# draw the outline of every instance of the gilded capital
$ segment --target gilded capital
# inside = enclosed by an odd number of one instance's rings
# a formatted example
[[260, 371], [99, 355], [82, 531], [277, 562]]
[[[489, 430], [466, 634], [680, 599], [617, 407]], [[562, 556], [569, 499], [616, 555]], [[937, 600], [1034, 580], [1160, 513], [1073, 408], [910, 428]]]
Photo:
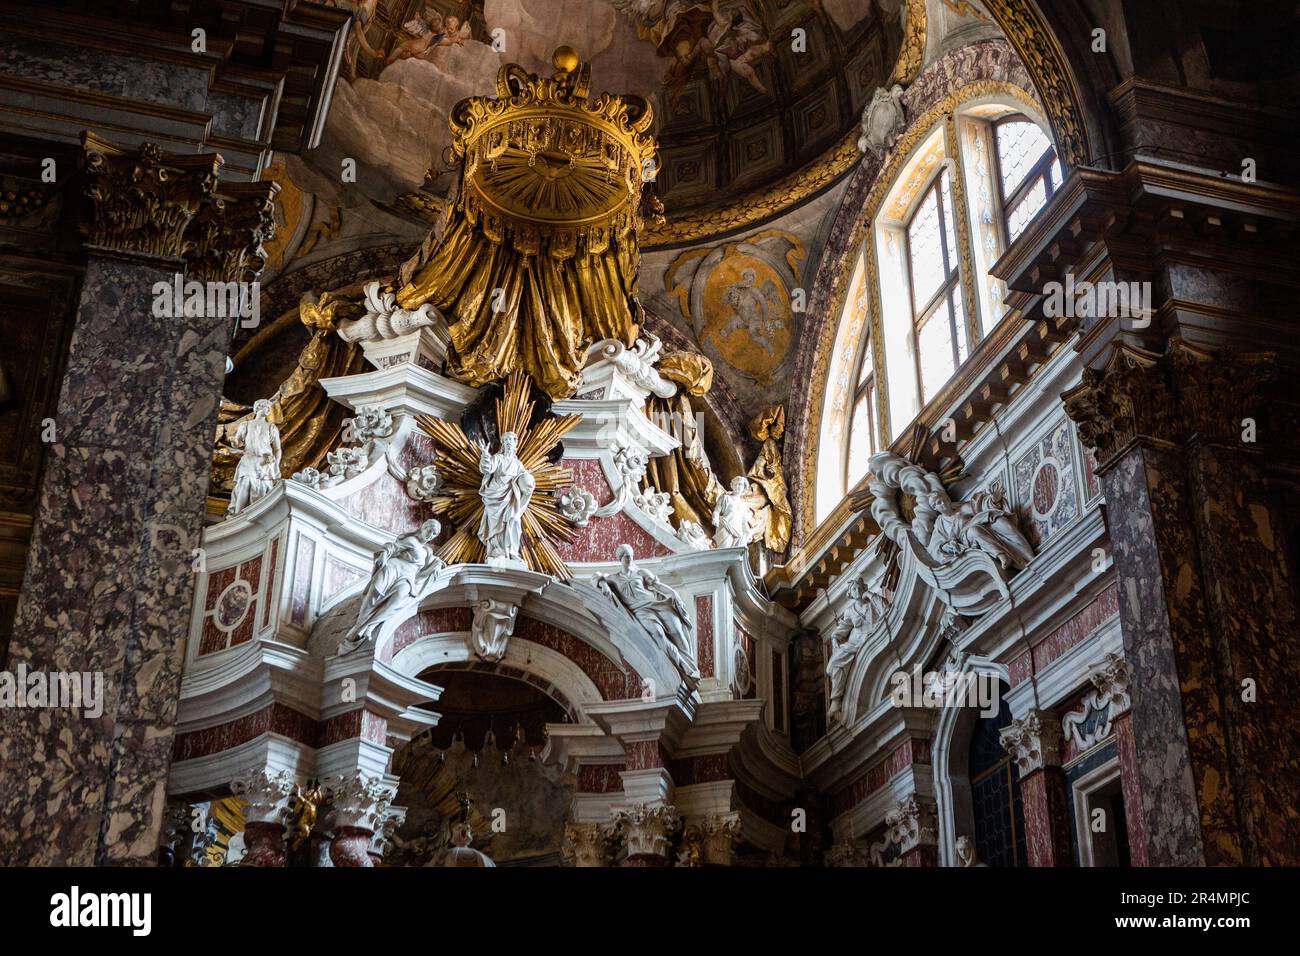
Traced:
[[1211, 352], [1176, 339], [1171, 342], [1166, 356], [1178, 394], [1179, 419], [1188, 437], [1239, 445], [1245, 419], [1258, 420], [1262, 412], [1264, 387], [1277, 373], [1274, 353], [1238, 353], [1224, 350]]
[[223, 161], [218, 154], [186, 155], [167, 153], [155, 144], [145, 143], [132, 147], [119, 146], [88, 131], [82, 134], [83, 149], [82, 166], [86, 179], [86, 192], [93, 209], [85, 228], [88, 244], [116, 251], [162, 258], [179, 258], [184, 253], [184, 232], [204, 201], [211, 199], [217, 186], [217, 173]]
[[275, 238], [274, 201], [280, 187], [272, 181], [264, 182], [223, 184], [213, 196], [202, 203], [184, 232], [184, 254], [187, 261], [189, 277], [202, 281], [227, 282], [252, 282], [260, 272], [267, 258], [262, 243]]
[[1131, 441], [1140, 438], [1169, 442], [1177, 440], [1173, 396], [1167, 379], [1162, 355], [1120, 342], [1113, 346], [1107, 365], [1102, 369], [1085, 369], [1080, 385], [1062, 394], [1066, 413], [1077, 425], [1081, 441], [1094, 451], [1099, 466], [1103, 466]]

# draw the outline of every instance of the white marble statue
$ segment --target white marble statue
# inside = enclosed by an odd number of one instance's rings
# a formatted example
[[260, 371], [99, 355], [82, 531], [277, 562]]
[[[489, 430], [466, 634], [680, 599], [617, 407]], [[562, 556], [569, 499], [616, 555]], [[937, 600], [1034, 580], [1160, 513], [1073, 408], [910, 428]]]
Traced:
[[491, 453], [486, 445], [481, 446], [479, 467], [482, 478], [479, 491], [483, 504], [483, 514], [476, 534], [484, 545], [488, 562], [495, 560], [521, 561], [522, 519], [530, 501], [535, 487], [535, 478], [516, 456], [517, 436], [512, 432], [506, 432], [501, 439], [501, 451], [495, 454]]
[[499, 661], [505, 654], [508, 643], [513, 631], [518, 612], [518, 607], [507, 602], [489, 599], [480, 600], [475, 607], [470, 638], [471, 648], [478, 657], [490, 662]]
[[1013, 515], [1004, 507], [1001, 497], [994, 492], [980, 491], [959, 504], [954, 503], [945, 492], [931, 492], [926, 499], [926, 504], [936, 513], [927, 551], [939, 561], [952, 560], [973, 549], [981, 550], [995, 559], [1004, 570], [1024, 568], [1033, 557], [1033, 549], [1017, 527]]
[[715, 530], [714, 543], [719, 548], [747, 547], [753, 536], [754, 519], [752, 505], [748, 499], [749, 481], [745, 476], [737, 476], [731, 481], [730, 490], [720, 495], [712, 513], [712, 520]]
[[888, 611], [888, 599], [881, 586], [867, 586], [862, 579], [850, 581], [847, 592], [848, 602], [843, 612], [837, 613], [831, 632], [831, 653], [826, 665], [826, 672], [830, 682], [828, 716], [835, 718], [842, 714], [843, 699], [850, 670], [865, 639]]
[[688, 687], [692, 690], [699, 684], [700, 674], [695, 663], [691, 642], [692, 624], [686, 608], [676, 592], [661, 582], [655, 573], [636, 567], [632, 548], [624, 543], [615, 551], [623, 570], [618, 572], [597, 576], [595, 586], [606, 594], [647, 632], [650, 637], [661, 644]]
[[227, 512], [227, 516], [234, 516], [270, 492], [281, 476], [281, 441], [278, 427], [267, 420], [273, 404], [269, 400], [261, 399], [254, 402], [252, 419], [240, 423], [236, 429], [232, 445], [244, 449], [234, 474], [234, 485]]
[[345, 654], [378, 637], [383, 626], [388, 622], [405, 615], [424, 597], [433, 578], [446, 564], [437, 554], [431, 543], [442, 529], [437, 519], [429, 519], [414, 531], [401, 536], [375, 553], [372, 574], [363, 597], [355, 624], [345, 640], [339, 644], [338, 654]]

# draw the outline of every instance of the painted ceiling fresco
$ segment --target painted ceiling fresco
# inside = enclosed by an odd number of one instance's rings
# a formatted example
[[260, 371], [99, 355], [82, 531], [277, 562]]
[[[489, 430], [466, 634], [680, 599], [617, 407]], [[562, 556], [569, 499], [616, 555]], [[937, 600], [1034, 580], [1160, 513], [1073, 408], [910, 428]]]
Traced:
[[[445, 161], [448, 111], [460, 98], [492, 90], [494, 74], [504, 62], [517, 62], [530, 71], [549, 74], [553, 48], [567, 43], [589, 62], [598, 89], [642, 94], [653, 101], [664, 166], [657, 186], [670, 215], [688, 208], [721, 205], [814, 159], [855, 124], [864, 103], [889, 71], [901, 32], [898, 0], [322, 0], [355, 15], [322, 147], [310, 153], [304, 168], [291, 170], [304, 188], [347, 207], [367, 198], [384, 204], [409, 191], [444, 192], [452, 180]], [[356, 187], [340, 177], [344, 159], [357, 162]]]

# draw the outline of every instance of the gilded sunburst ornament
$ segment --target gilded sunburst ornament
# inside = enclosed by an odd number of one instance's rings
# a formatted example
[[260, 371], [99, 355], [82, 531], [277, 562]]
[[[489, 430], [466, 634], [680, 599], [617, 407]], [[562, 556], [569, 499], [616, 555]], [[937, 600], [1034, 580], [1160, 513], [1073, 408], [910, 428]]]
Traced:
[[[535, 488], [522, 519], [521, 555], [529, 568], [566, 580], [571, 576], [554, 543], [573, 539], [575, 532], [559, 511], [555, 494], [573, 484], [571, 472], [548, 459], [565, 434], [581, 421], [581, 415], [547, 418], [532, 425], [534, 402], [530, 400], [530, 381], [526, 374], [518, 370], [506, 379], [503, 395], [494, 402], [497, 435], [514, 432], [518, 439], [517, 457], [535, 480]], [[481, 480], [479, 466], [481, 447], [456, 424], [422, 415], [417, 420], [420, 428], [434, 440], [436, 448], [434, 463], [443, 480], [440, 491], [429, 499], [434, 514], [444, 516], [457, 530], [439, 550], [439, 556], [449, 563], [483, 563], [487, 549], [476, 533], [484, 510], [479, 491]]]

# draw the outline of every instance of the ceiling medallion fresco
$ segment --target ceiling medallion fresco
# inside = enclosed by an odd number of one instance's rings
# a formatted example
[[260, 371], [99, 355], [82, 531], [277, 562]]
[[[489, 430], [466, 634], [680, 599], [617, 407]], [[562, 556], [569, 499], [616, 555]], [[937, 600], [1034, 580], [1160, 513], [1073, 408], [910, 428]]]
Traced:
[[794, 308], [805, 249], [797, 237], [781, 230], [767, 230], [741, 242], [683, 252], [668, 266], [663, 286], [675, 300], [702, 348], [760, 387], [772, 386], [778, 369], [786, 362], [800, 325]]

